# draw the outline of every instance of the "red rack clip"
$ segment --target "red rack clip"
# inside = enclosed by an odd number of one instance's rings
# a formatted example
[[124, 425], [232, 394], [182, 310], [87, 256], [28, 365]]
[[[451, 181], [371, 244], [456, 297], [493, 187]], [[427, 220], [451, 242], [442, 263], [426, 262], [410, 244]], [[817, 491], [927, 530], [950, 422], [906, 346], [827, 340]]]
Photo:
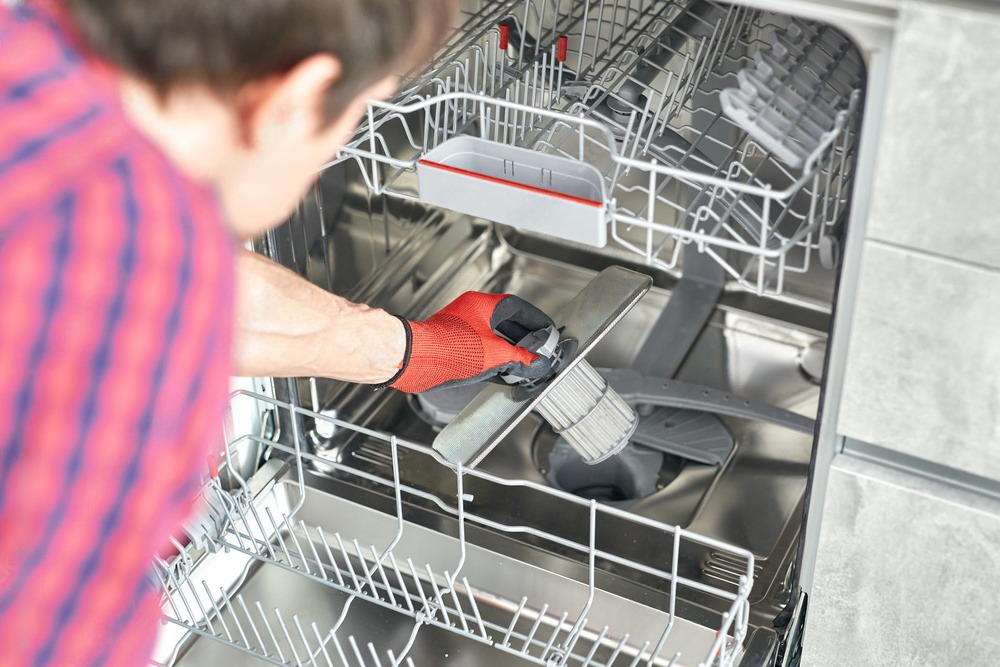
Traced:
[[556, 60], [561, 63], [566, 62], [568, 51], [568, 37], [565, 35], [560, 35], [557, 40], [557, 45]]
[[507, 51], [509, 44], [509, 25], [505, 23], [499, 25], [499, 46], [500, 50]]

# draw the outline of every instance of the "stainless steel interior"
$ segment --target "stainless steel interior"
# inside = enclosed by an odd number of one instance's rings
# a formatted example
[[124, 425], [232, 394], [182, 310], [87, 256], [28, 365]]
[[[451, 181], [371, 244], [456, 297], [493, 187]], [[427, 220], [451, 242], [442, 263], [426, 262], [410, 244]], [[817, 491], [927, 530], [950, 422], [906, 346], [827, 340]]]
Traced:
[[[554, 311], [576, 294], [598, 270], [625, 259], [551, 241], [448, 212], [371, 199], [346, 168], [347, 173], [327, 172], [320, 187], [328, 236], [309, 239], [308, 230], [318, 227], [318, 206], [304, 207], [297, 222], [284, 231], [301, 234], [300, 268], [308, 275], [334, 278], [333, 289], [415, 319], [434, 311], [467, 289], [519, 294], [544, 310]], [[789, 603], [788, 574], [797, 541], [812, 450], [812, 436], [761, 422], [725, 417], [721, 420], [737, 442], [731, 457], [721, 466], [704, 465], [665, 454], [651, 454], [660, 467], [654, 492], [641, 498], [608, 501], [630, 511], [747, 548], [759, 558], [753, 596], [753, 620], [767, 635], [771, 621]], [[821, 386], [801, 366], [824, 346], [830, 315], [808, 298], [765, 299], [740, 290], [727, 291], [676, 377], [815, 418]], [[429, 446], [440, 427], [429, 423], [415, 400], [398, 393], [318, 380], [319, 408], [350, 422]], [[588, 357], [595, 367], [629, 368], [670, 295], [678, 277], [654, 271], [655, 287]], [[546, 460], [555, 436], [536, 416], [524, 421], [479, 467], [503, 477], [550, 484]], [[477, 488], [473, 505], [503, 521], [529, 515], [548, 530], [577, 538], [583, 524], [571, 521], [556, 507], [512, 503], [499, 488]], [[385, 445], [343, 432], [330, 438], [314, 437], [322, 456], [377, 470], [385, 465]], [[413, 456], [406, 460], [402, 473], [407, 483], [442, 495], [454, 484], [449, 473], [432, 459]], [[707, 553], [683, 568], [707, 581], [732, 581], [733, 570]], [[648, 547], [638, 535], [620, 535], [641, 559]], [[303, 398], [311, 395], [307, 381], [298, 387]], [[329, 202], [342, 202], [332, 217]]]

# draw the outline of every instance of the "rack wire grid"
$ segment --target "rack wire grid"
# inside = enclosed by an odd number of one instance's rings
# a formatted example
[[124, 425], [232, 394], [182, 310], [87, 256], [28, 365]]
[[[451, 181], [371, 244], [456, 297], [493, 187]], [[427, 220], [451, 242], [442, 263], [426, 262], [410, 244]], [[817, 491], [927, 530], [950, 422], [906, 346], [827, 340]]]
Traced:
[[[283, 444], [253, 433], [230, 440], [204, 489], [217, 520], [201, 522], [189, 545], [176, 544], [178, 555], [156, 561], [155, 572], [163, 593], [164, 622], [178, 634], [171, 658], [155, 664], [170, 665], [190, 640], [219, 642], [240, 654], [274, 665], [313, 666], [415, 665], [408, 652], [423, 628], [435, 627], [533, 664], [614, 667], [693, 664], [726, 666], [734, 664], [747, 631], [754, 562], [752, 553], [694, 533], [529, 482], [505, 480], [480, 471], [448, 466], [433, 450], [258, 394], [238, 390], [230, 399], [234, 403], [253, 401], [292, 427]], [[533, 596], [534, 589], [502, 599], [494, 592], [497, 582], [468, 580], [466, 531], [474, 526], [509, 535], [533, 534], [579, 555], [586, 566], [587, 601], [582, 608], [562, 610]], [[377, 547], [334, 529], [309, 524], [299, 515], [307, 495], [306, 470], [310, 466], [384, 490], [394, 507], [395, 536]], [[655, 576], [669, 596], [664, 627], [645, 638], [627, 628], [592, 627], [587, 618], [594, 605], [598, 562]], [[580, 543], [542, 532], [530, 525], [505, 525], [469, 510], [468, 480], [481, 480], [504, 485], [509, 494], [533, 492], [583, 508], [589, 518], [588, 541]], [[267, 601], [247, 599], [241, 588], [252, 566], [280, 569], [309, 581], [319, 595], [341, 594], [347, 598], [338, 621], [331, 628], [278, 608], [266, 608]], [[457, 554], [452, 568], [435, 568], [398, 550], [405, 532], [413, 528], [404, 519], [405, 502], [427, 501], [457, 520]], [[391, 464], [384, 476], [311, 454], [297, 424], [302, 417], [328, 429], [348, 429], [381, 444]], [[726, 610], [718, 627], [708, 628], [705, 655], [661, 655], [679, 624], [691, 623], [677, 616], [677, 599], [685, 589], [716, 598]], [[344, 636], [343, 625], [357, 599], [388, 610], [411, 623], [408, 641], [399, 653], [379, 648], [376, 640]], [[659, 566], [626, 559], [599, 541], [598, 526], [602, 518], [663, 532]], [[416, 451], [434, 458], [455, 477], [455, 497], [440, 497], [400, 482], [400, 457]], [[739, 583], [726, 589], [689, 578], [677, 570], [686, 548], [707, 548], [733, 562]], [[288, 495], [279, 503], [275, 494], [238, 473], [248, 448], [289, 466], [282, 479]], [[208, 562], [212, 557], [229, 558], [229, 584], [220, 585]], [[233, 559], [242, 564], [242, 576], [232, 576]], [[531, 584], [513, 582], [528, 590]]]
[[[786, 274], [807, 272], [824, 235], [842, 221], [851, 184], [861, 89], [856, 89], [799, 169], [791, 169], [720, 111], [719, 91], [736, 82], [736, 71], [752, 65], [755, 52], [770, 46], [764, 35], [779, 18], [747, 8], [721, 5], [705, 0], [587, 0], [508, 0], [482, 3], [462, 14], [464, 21], [436, 60], [410, 79], [391, 102], [371, 102], [364, 122], [346, 148], [328, 166], [355, 160], [369, 189], [377, 195], [420, 200], [415, 171], [428, 154], [458, 137], [474, 136], [498, 148], [519, 147], [596, 167], [603, 179], [600, 224], [608, 227], [610, 242], [648, 265], [668, 270], [679, 266], [685, 246], [713, 256], [734, 280], [761, 294], [781, 294]], [[857, 53], [846, 39], [843, 48], [827, 54], [825, 70], [814, 74], [818, 87], [839, 76], [842, 63], [857, 63]], [[827, 46], [819, 40], [787, 65], [789, 82]], [[542, 181], [553, 178], [542, 169]]]

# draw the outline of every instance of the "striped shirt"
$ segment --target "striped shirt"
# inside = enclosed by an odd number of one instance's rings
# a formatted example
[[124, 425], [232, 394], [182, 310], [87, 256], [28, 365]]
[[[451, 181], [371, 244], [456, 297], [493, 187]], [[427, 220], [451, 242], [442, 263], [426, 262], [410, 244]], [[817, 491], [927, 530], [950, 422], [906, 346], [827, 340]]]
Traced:
[[151, 561], [191, 509], [221, 417], [230, 367], [235, 243], [224, 226], [216, 198], [210, 190], [185, 178], [126, 118], [110, 70], [82, 53], [55, 15], [27, 7], [0, 4], [0, 666], [145, 666], [156, 632], [160, 603], [148, 577]]

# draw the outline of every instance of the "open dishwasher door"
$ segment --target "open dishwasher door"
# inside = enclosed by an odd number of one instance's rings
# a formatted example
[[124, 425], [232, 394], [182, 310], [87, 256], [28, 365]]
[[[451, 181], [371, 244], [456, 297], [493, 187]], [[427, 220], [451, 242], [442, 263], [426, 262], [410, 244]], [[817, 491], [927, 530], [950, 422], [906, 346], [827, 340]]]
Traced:
[[[769, 665], [795, 662], [811, 568], [810, 485], [824, 479], [834, 443], [818, 414], [836, 407], [823, 385], [840, 371], [826, 364], [841, 256], [851, 249], [847, 228], [868, 206], [852, 197], [867, 146], [859, 137], [869, 78], [866, 62], [889, 42], [893, 12], [796, 3], [815, 18], [837, 17], [850, 31], [747, 4], [662, 0], [559, 2], [547, 0], [464, 1], [456, 32], [433, 62], [405, 79], [398, 97], [372, 106], [352, 142], [332, 161], [294, 218], [256, 247], [327, 289], [414, 319], [429, 315], [465, 290], [514, 293], [553, 314], [611, 265], [647, 274], [654, 287], [586, 357], [640, 414], [640, 424], [622, 454], [588, 466], [538, 414], [521, 421], [473, 470], [451, 464], [430, 448], [435, 439], [476, 395], [475, 389], [412, 396], [312, 378], [279, 384], [273, 396], [243, 391], [232, 399], [264, 414], [261, 431], [230, 438], [211, 492], [220, 508], [182, 555], [159, 565], [167, 619], [159, 659], [164, 664], [413, 665]], [[259, 464], [253, 475], [228, 464], [250, 458]]]

